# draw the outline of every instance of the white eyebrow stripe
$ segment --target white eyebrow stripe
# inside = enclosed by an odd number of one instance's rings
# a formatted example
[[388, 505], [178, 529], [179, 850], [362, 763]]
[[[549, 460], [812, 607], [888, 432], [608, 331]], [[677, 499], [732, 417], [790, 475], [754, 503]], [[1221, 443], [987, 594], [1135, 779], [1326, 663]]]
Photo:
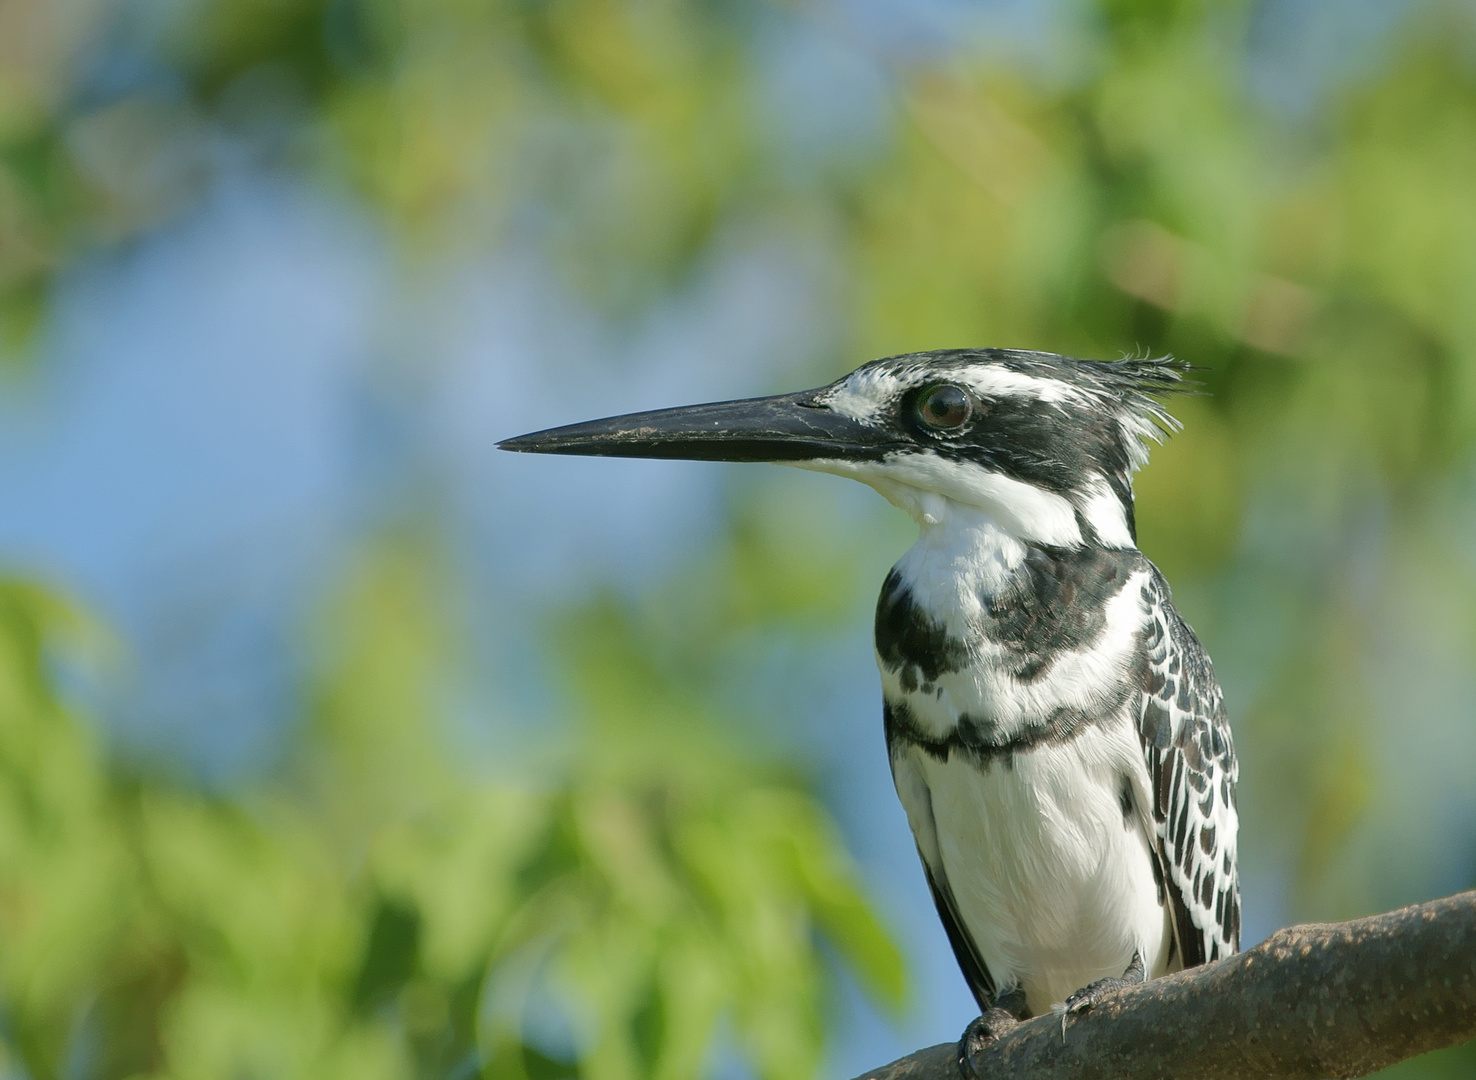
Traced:
[[[938, 372], [934, 377], [941, 381], [955, 381], [983, 396], [1021, 398], [1057, 405], [1065, 403], [1088, 406], [1091, 402], [1086, 392], [1059, 379], [1031, 375], [992, 365], [986, 365]], [[920, 384], [916, 368], [903, 373], [883, 368], [859, 370], [844, 379], [819, 401], [834, 411], [864, 424], [873, 425], [882, 420], [887, 410], [907, 389]]]
[[1087, 404], [1087, 396], [1078, 388], [1058, 379], [1034, 376], [996, 366], [981, 366], [958, 372], [957, 381], [983, 395], [1028, 398], [1051, 404], [1070, 402], [1077, 404]]

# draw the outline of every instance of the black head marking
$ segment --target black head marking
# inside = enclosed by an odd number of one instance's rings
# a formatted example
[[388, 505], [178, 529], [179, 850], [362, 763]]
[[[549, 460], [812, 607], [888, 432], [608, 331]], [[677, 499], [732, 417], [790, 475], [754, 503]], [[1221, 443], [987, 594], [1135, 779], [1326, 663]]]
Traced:
[[841, 408], [859, 408], [849, 397], [868, 390], [874, 410], [864, 415], [868, 426], [888, 432], [896, 446], [929, 451], [945, 458], [978, 463], [1009, 477], [1060, 495], [1080, 492], [1085, 478], [1097, 478], [1123, 504], [1132, 531], [1131, 473], [1146, 461], [1147, 444], [1173, 431], [1178, 425], [1154, 396], [1184, 389], [1187, 366], [1171, 358], [1092, 361], [1039, 352], [996, 349], [959, 349], [897, 355], [875, 361], [818, 393], [815, 400]]

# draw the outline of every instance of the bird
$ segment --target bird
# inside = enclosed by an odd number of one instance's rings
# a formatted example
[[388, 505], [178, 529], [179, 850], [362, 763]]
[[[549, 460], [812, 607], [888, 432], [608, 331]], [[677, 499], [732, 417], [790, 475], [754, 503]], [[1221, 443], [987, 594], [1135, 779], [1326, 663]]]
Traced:
[[1174, 607], [1166, 578], [1137, 547], [1133, 482], [1151, 447], [1181, 428], [1160, 399], [1191, 387], [1188, 365], [1172, 357], [1089, 360], [1030, 350], [982, 348], [915, 352], [878, 359], [817, 390], [630, 414], [544, 430], [502, 441], [501, 449], [532, 453], [777, 463], [853, 478], [870, 486], [917, 521], [918, 537], [883, 582], [875, 617], [875, 654], [881, 678], [883, 726], [891, 771], [939, 917], [980, 1014], [960, 1039], [960, 1065], [980, 1076], [980, 1053], [1021, 1021], [1053, 1011], [1063, 1025], [1119, 988], [1235, 953], [1240, 939], [1237, 766], [1223, 695], [1204, 647]]

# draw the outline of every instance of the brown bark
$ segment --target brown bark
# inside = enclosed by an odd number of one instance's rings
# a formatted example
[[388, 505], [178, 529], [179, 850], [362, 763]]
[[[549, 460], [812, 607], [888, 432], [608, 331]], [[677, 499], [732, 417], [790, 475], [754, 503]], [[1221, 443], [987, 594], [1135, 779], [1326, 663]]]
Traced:
[[[1116, 992], [1066, 1025], [1064, 1040], [1060, 1016], [1047, 1015], [1025, 1022], [994, 1043], [979, 1059], [984, 1077], [1075, 1080], [1195, 1077], [1204, 1080], [1315, 1080], [1320, 1077], [1360, 1077], [1419, 1053], [1461, 1044], [1476, 1037], [1476, 891], [1345, 923], [1300, 925], [1280, 930], [1261, 944], [1232, 957]], [[927, 1048], [862, 1076], [859, 1080], [960, 1080], [955, 1043]]]

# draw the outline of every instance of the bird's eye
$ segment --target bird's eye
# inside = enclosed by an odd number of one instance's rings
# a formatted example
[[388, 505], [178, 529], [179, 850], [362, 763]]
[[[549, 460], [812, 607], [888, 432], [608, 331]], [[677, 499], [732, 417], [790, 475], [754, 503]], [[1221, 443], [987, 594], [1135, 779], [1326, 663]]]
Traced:
[[917, 413], [922, 423], [933, 430], [947, 431], [959, 429], [969, 420], [973, 410], [971, 398], [962, 388], [951, 384], [942, 384], [926, 390], [918, 400]]

